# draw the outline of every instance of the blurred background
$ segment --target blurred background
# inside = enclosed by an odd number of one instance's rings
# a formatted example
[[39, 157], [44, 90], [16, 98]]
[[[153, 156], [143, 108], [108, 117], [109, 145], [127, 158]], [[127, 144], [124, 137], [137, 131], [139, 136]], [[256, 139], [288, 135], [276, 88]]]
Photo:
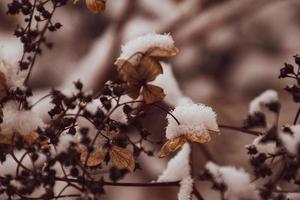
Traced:
[[[284, 62], [293, 62], [293, 55], [300, 54], [300, 0], [294, 0], [134, 0], [108, 0], [106, 9], [101, 15], [96, 15], [90, 12], [82, 1], [75, 5], [71, 3], [57, 11], [55, 20], [63, 25], [62, 29], [54, 33], [48, 35], [54, 45], [52, 50], [45, 50], [42, 56], [38, 58], [30, 84], [37, 93], [48, 90], [53, 87], [68, 88], [77, 77], [82, 80], [88, 90], [99, 90], [105, 82], [115, 75], [113, 63], [120, 53], [120, 46], [127, 41], [143, 34], [151, 32], [162, 33], [170, 33], [174, 38], [176, 46], [180, 49], [180, 54], [166, 61], [172, 64], [174, 73], [184, 94], [197, 102], [209, 105], [217, 112], [219, 123], [240, 126], [248, 111], [248, 103], [257, 95], [264, 90], [270, 88], [278, 90], [283, 105], [280, 122], [284, 124], [292, 121], [296, 111], [297, 107], [283, 89], [288, 82], [278, 79], [279, 71]], [[252, 142], [253, 137], [230, 131], [222, 130], [221, 135], [215, 135], [212, 142], [205, 145], [207, 149], [220, 165], [233, 165], [251, 170], [247, 162], [247, 155], [244, 146]], [[8, 0], [0, 1], [0, 58], [13, 62], [17, 62], [22, 54], [22, 44], [12, 35], [17, 23], [22, 23], [22, 19], [6, 15]], [[145, 199], [176, 199], [177, 193], [176, 188], [107, 188], [105, 199], [130, 199], [134, 200]], [[148, 181], [155, 180], [167, 164], [167, 159], [149, 158], [141, 158], [143, 167], [146, 173], [137, 172], [132, 176], [125, 178], [131, 181]], [[163, 114], [158, 117], [154, 111], [148, 116], [153, 123], [147, 125], [157, 137], [163, 138], [165, 122]], [[206, 199], [213, 199], [215, 194], [209, 189], [210, 185], [205, 183], [199, 183], [199, 189]], [[198, 148], [196, 168], [199, 172], [206, 161]]]

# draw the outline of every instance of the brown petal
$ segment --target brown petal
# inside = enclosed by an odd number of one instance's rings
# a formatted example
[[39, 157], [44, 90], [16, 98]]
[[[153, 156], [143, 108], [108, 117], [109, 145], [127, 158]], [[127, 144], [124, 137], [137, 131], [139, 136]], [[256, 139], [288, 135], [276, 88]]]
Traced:
[[153, 47], [149, 49], [146, 53], [146, 55], [153, 57], [168, 57], [175, 56], [179, 51], [179, 49], [174, 46], [171, 48], [154, 47]]
[[2, 98], [6, 96], [7, 94], [7, 89], [8, 91], [6, 83], [6, 78], [4, 74], [5, 73], [0, 72], [0, 98]]
[[116, 62], [118, 72], [121, 76], [124, 81], [135, 84], [140, 82], [141, 78], [140, 74], [138, 70], [139, 66], [135, 66], [130, 63], [129, 61], [120, 59]]
[[86, 0], [85, 3], [86, 1], [86, 5], [89, 10], [94, 13], [97, 14], [105, 10], [106, 5], [106, 1], [104, 0]]
[[135, 162], [133, 156], [131, 152], [124, 148], [121, 148], [117, 146], [112, 146], [109, 150], [109, 154], [110, 158], [115, 166], [118, 168], [122, 169], [126, 168], [127, 169], [131, 172], [133, 172], [135, 168]]
[[34, 132], [32, 132], [30, 133], [25, 135], [24, 138], [24, 139], [27, 143], [28, 144], [33, 144], [37, 140], [39, 136], [38, 133]]
[[125, 88], [126, 94], [132, 98], [132, 99], [136, 99], [138, 98], [140, 94], [141, 86], [137, 84], [127, 84]]
[[0, 144], [5, 144], [10, 145], [14, 142], [12, 140], [12, 136], [10, 135], [4, 135], [0, 134]]
[[[87, 166], [92, 167], [100, 165], [103, 161], [105, 157], [106, 153], [103, 149], [103, 147], [99, 147], [95, 149], [94, 150], [94, 151], [90, 153], [89, 157], [86, 164]], [[80, 148], [81, 153], [80, 158], [81, 162], [84, 164], [85, 164], [88, 154], [87, 150], [84, 148]]]
[[140, 63], [140, 67], [138, 70], [141, 72], [139, 73], [142, 78], [142, 80], [145, 80], [146, 82], [150, 82], [154, 80], [158, 75], [163, 73], [163, 70], [161, 65], [156, 59], [149, 56], [145, 56], [141, 59]]
[[161, 158], [167, 156], [168, 154], [177, 150], [185, 143], [187, 142], [187, 138], [183, 135], [178, 137], [177, 137], [169, 140], [165, 143], [158, 154], [159, 157]]
[[165, 94], [163, 90], [163, 89], [157, 86], [149, 84], [145, 85], [147, 86], [144, 86], [142, 91], [143, 97], [146, 103], [148, 104], [163, 100], [164, 96], [165, 98]]
[[206, 134], [201, 135], [191, 134], [187, 134], [187, 137], [189, 141], [200, 143], [205, 143], [210, 141], [211, 139], [210, 134], [208, 133]]

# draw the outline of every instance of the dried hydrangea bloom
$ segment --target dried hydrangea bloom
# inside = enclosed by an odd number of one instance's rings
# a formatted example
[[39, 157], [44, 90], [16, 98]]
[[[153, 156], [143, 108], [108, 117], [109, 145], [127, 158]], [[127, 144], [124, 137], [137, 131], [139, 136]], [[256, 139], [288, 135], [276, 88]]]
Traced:
[[122, 78], [126, 82], [125, 89], [127, 93], [131, 98], [136, 99], [140, 96], [142, 96], [146, 103], [152, 103], [160, 101], [164, 98], [165, 94], [162, 88], [159, 87], [150, 83], [155, 80], [157, 76], [163, 73], [163, 69], [159, 61], [158, 62], [158, 57], [168, 57], [173, 56], [177, 54], [178, 50], [174, 45], [174, 41], [170, 35], [151, 34], [147, 34], [136, 39], [132, 40], [125, 44], [122, 48], [122, 52], [120, 56], [115, 63], [117, 67], [118, 72]]
[[220, 184], [225, 184], [226, 186], [225, 197], [227, 199], [234, 200], [238, 200], [243, 199], [246, 197], [250, 200], [254, 200], [259, 199], [258, 197], [258, 193], [256, 190], [255, 185], [251, 183], [250, 177], [248, 173], [247, 173], [242, 169], [236, 169], [235, 167], [225, 166], [224, 167], [216, 165], [216, 164], [212, 162], [208, 162], [206, 165], [206, 168], [209, 172], [213, 176], [215, 181]]
[[[166, 128], [166, 138], [168, 139], [161, 149], [159, 153], [159, 157], [164, 157], [170, 153], [175, 151], [181, 147], [184, 143], [189, 142], [205, 143], [211, 140], [210, 133], [215, 132], [219, 132], [218, 124], [217, 124], [215, 112], [209, 107], [202, 104], [196, 104], [190, 101], [185, 100], [174, 109], [171, 113], [172, 114], [167, 116], [168, 124]], [[175, 121], [174, 116], [176, 119]]]
[[157, 181], [158, 182], [166, 182], [177, 181], [181, 180], [186, 177], [189, 176], [191, 168], [190, 170], [189, 160], [191, 151], [190, 145], [186, 143], [186, 144], [183, 145], [181, 149], [176, 155], [176, 156], [171, 159], [168, 163], [167, 167], [159, 177]]
[[41, 118], [35, 113], [29, 110], [19, 110], [18, 105], [16, 102], [10, 101], [5, 104], [3, 108], [3, 121], [0, 126], [2, 143], [8, 143], [8, 144], [12, 143], [11, 139], [15, 133], [23, 137], [29, 142], [37, 138], [37, 136], [35, 132], [38, 127], [42, 127], [45, 125]]
[[250, 115], [254, 115], [256, 113], [260, 113], [263, 105], [268, 106], [278, 102], [278, 93], [274, 90], [268, 89], [270, 90], [267, 90], [262, 93], [250, 102], [249, 109], [249, 113]]

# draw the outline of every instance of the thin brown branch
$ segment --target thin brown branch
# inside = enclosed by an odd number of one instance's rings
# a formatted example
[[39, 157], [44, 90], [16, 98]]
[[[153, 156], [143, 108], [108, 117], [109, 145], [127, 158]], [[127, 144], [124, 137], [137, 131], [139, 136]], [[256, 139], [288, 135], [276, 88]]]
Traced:
[[263, 135], [263, 133], [256, 131], [251, 130], [244, 128], [240, 127], [236, 127], [232, 126], [219, 124], [219, 127], [223, 129], [228, 129], [230, 130], [237, 131], [252, 135], [257, 136]]

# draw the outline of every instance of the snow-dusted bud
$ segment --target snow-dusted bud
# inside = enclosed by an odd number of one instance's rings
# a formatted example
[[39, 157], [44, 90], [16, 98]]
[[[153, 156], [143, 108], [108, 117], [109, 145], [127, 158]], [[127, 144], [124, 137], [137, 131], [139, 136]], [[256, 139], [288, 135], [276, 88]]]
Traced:
[[250, 176], [249, 174], [244, 171], [244, 169], [236, 169], [235, 167], [225, 166], [219, 166], [212, 162], [208, 162], [206, 165], [206, 168], [213, 177], [216, 182], [220, 184], [225, 184], [226, 187], [225, 196], [226, 199], [235, 200], [244, 199], [245, 196], [248, 199], [254, 200], [258, 199], [258, 193], [255, 188], [255, 185], [251, 183]]

